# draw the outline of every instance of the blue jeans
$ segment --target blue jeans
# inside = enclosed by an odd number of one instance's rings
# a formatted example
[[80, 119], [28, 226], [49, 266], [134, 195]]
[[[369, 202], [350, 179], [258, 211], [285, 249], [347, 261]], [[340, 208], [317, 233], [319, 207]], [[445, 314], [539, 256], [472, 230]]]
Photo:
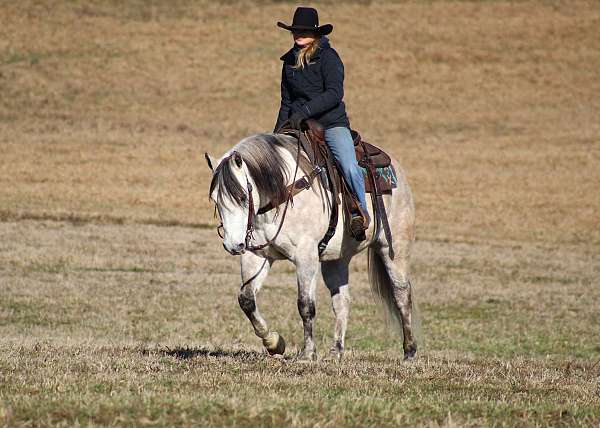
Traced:
[[350, 188], [357, 197], [363, 210], [367, 213], [367, 207], [365, 195], [365, 188], [363, 172], [356, 159], [352, 137], [350, 131], [347, 127], [333, 127], [325, 130], [325, 140], [331, 151], [340, 165], [343, 174]]

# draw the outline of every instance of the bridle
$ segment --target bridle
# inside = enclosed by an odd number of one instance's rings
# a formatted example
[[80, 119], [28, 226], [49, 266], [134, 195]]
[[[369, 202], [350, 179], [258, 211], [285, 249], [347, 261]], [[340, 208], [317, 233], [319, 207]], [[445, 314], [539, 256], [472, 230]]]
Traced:
[[[267, 239], [265, 243], [257, 245], [252, 245], [251, 242], [254, 238], [254, 220], [257, 214], [262, 214], [276, 207], [271, 203], [255, 211], [253, 196], [253, 187], [246, 174], [246, 188], [248, 195], [248, 213], [246, 225], [245, 240], [245, 249], [252, 251], [259, 250], [269, 246], [273, 243], [281, 231], [289, 205], [293, 202], [293, 197], [295, 193], [309, 187], [311, 179], [305, 180], [306, 184], [302, 187], [298, 187], [298, 184], [301, 180], [296, 181], [297, 174], [299, 167], [301, 151], [301, 146], [299, 136], [298, 137], [298, 147], [296, 159], [296, 165], [291, 186], [288, 186], [286, 190], [285, 205], [277, 231], [272, 238]], [[240, 154], [234, 150], [230, 155], [224, 158], [222, 162], [228, 162], [233, 156]], [[218, 235], [223, 239], [224, 237], [222, 234], [223, 225], [222, 220], [217, 228]], [[320, 168], [316, 168], [310, 175], [320, 172]], [[217, 207], [215, 203], [215, 217], [217, 212]]]

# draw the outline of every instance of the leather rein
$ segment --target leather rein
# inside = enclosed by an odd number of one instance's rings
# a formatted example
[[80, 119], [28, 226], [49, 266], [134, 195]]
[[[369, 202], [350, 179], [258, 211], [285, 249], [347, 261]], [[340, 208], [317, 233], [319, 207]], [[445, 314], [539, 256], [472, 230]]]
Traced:
[[[286, 187], [286, 193], [287, 195], [283, 201], [271, 201], [266, 205], [259, 208], [255, 213], [255, 208], [253, 198], [253, 186], [246, 176], [246, 188], [248, 195], [248, 212], [245, 239], [245, 249], [252, 251], [259, 250], [269, 246], [273, 243], [281, 231], [289, 205], [293, 202], [293, 196], [306, 189], [310, 188], [312, 181], [322, 170], [320, 166], [316, 166], [310, 173], [297, 180], [296, 179], [300, 163], [301, 147], [299, 135], [297, 135], [298, 147], [296, 158], [296, 165], [292, 183]], [[258, 245], [252, 245], [251, 242], [254, 237], [254, 220], [256, 215], [260, 215], [270, 211], [283, 203], [284, 201], [285, 205], [279, 225], [277, 230], [273, 237]], [[225, 237], [220, 233], [223, 228], [222, 219], [217, 229], [218, 234], [221, 238]], [[233, 156], [237, 154], [235, 150], [226, 158], [222, 162], [228, 161]], [[215, 216], [217, 211], [215, 203]]]

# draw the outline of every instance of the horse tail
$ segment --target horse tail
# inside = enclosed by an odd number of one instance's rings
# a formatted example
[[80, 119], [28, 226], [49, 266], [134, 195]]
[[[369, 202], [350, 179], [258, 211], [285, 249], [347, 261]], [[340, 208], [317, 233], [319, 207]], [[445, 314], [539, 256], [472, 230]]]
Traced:
[[374, 298], [381, 307], [387, 327], [396, 332], [402, 336], [402, 323], [399, 312], [394, 301], [393, 290], [393, 284], [382, 259], [375, 249], [368, 247], [368, 268], [371, 291]]
[[[368, 266], [370, 286], [373, 296], [381, 308], [384, 316], [386, 326], [391, 330], [403, 337], [403, 332], [401, 315], [395, 301], [392, 281], [381, 257], [373, 247], [368, 247]], [[415, 337], [420, 336], [420, 322], [418, 314], [418, 308], [416, 304], [413, 288], [411, 284], [410, 288], [411, 314], [413, 333]]]

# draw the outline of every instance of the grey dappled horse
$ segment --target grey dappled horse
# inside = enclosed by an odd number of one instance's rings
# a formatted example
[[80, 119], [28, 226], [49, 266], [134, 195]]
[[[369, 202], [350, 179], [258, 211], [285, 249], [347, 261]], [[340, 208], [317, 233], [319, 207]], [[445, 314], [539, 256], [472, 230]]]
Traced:
[[[317, 246], [328, 228], [332, 195], [316, 178], [311, 187], [293, 196], [293, 204], [279, 203], [286, 200], [286, 186], [294, 182], [295, 176], [299, 178], [310, 173], [313, 168], [298, 148], [297, 140], [294, 136], [279, 134], [257, 134], [243, 139], [217, 161], [206, 155], [207, 162], [213, 171], [210, 194], [222, 221], [224, 247], [231, 255], [240, 255], [242, 284], [238, 296], [239, 304], [270, 354], [283, 354], [285, 346], [284, 338], [270, 328], [258, 309], [256, 297], [275, 260], [290, 260], [296, 267], [298, 294], [297, 306], [304, 326], [304, 344], [299, 359], [316, 360], [316, 350], [313, 334], [315, 315], [315, 292], [319, 266], [325, 283], [331, 294], [335, 320], [333, 344], [330, 353], [339, 359], [343, 352], [350, 303], [349, 286], [349, 262], [354, 255], [367, 248], [371, 288], [385, 309], [389, 317], [402, 325], [404, 358], [413, 359], [417, 346], [413, 333], [413, 297], [409, 275], [409, 258], [414, 236], [414, 207], [411, 192], [403, 172], [396, 161], [391, 159], [397, 172], [397, 185], [392, 194], [383, 196], [391, 227], [394, 257], [390, 258], [387, 242], [382, 232], [372, 243], [375, 220], [371, 221], [366, 241], [358, 242], [344, 229], [341, 208], [337, 231], [320, 257]], [[257, 215], [259, 208], [267, 205], [273, 200], [279, 208]]]

